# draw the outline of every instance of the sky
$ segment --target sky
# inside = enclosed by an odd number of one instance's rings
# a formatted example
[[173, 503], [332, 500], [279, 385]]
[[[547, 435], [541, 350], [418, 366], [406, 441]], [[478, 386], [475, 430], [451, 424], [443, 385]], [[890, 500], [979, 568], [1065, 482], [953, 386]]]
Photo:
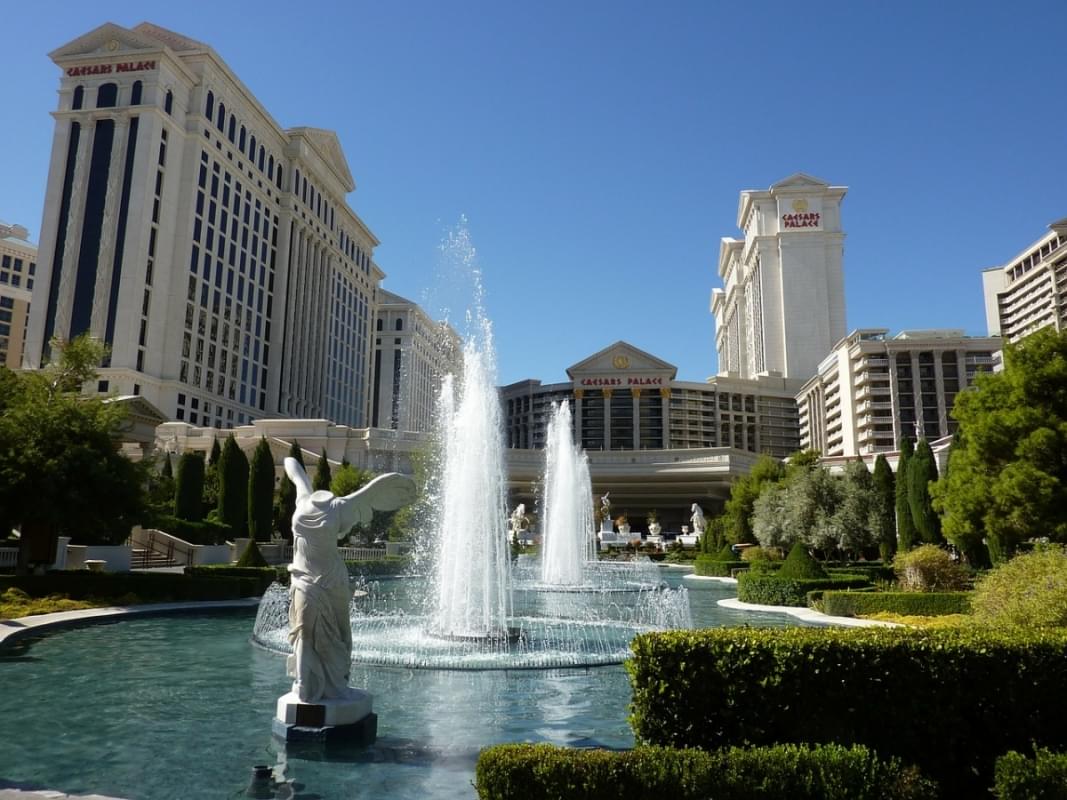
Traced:
[[60, 74], [46, 54], [107, 21], [130, 27], [146, 20], [210, 44], [283, 127], [312, 126], [336, 130], [358, 187], [346, 200], [381, 241], [374, 258], [387, 275], [383, 287], [460, 320], [442, 248], [457, 227], [465, 224], [481, 273], [487, 314], [493, 320], [501, 384], [534, 377], [547, 383], [566, 380], [565, 369], [620, 339], [677, 366], [680, 380], [703, 380], [717, 371], [711, 303], [721, 237], [735, 236], [739, 191], [764, 188], [798, 171], [849, 188], [842, 207], [848, 328], [961, 328], [974, 335], [986, 334], [980, 271], [1007, 261], [1067, 215], [1067, 108], [1061, 40], [1067, 12], [1063, 0], [1004, 2], [878, 2], [827, 0], [757, 3], [608, 0], [333, 2], [153, 2], [38, 0], [2, 4], [0, 74], [6, 75], [0, 129], [0, 218], [39, 232]]

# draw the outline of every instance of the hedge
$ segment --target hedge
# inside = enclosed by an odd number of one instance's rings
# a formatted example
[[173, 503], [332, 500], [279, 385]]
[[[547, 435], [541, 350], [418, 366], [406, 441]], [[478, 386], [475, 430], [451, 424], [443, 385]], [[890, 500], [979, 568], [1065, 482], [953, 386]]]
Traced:
[[64, 595], [71, 599], [104, 598], [123, 598], [128, 595], [135, 595], [139, 603], [211, 600], [225, 600], [261, 596], [265, 587], [260, 578], [222, 575], [185, 575], [174, 573], [99, 573], [85, 571], [56, 571], [37, 576], [0, 576], [0, 593], [9, 588], [19, 588], [32, 597], [44, 597], [55, 594]]
[[839, 574], [861, 575], [872, 581], [879, 580], [889, 582], [895, 582], [896, 576], [892, 567], [870, 562], [855, 562], [846, 566], [834, 567], [826, 567], [826, 570], [832, 577]]
[[994, 793], [998, 800], [1067, 800], [1067, 754], [1050, 752], [1038, 747], [1032, 760], [1017, 752], [1009, 752], [996, 761]]
[[871, 585], [867, 577], [841, 574], [824, 579], [781, 578], [773, 574], [748, 571], [738, 575], [738, 599], [744, 602], [756, 604], [784, 606], [807, 606], [807, 593], [816, 590], [824, 590], [835, 589], [840, 590], [861, 588]]
[[358, 575], [371, 576], [387, 576], [403, 574], [412, 563], [412, 558], [408, 556], [387, 556], [381, 559], [363, 561], [353, 560], [346, 560], [345, 563], [350, 576]]
[[967, 592], [856, 592], [826, 591], [822, 597], [822, 612], [835, 616], [858, 616], [888, 612], [908, 616], [934, 616], [969, 613], [971, 593]]
[[699, 576], [716, 577], [731, 577], [732, 570], [737, 569], [744, 569], [748, 567], [750, 563], [743, 561], [723, 561], [719, 560], [714, 556], [699, 556], [694, 563], [694, 574]]
[[1067, 751], [1067, 632], [956, 628], [932, 630], [870, 628], [856, 629], [792, 628], [786, 629], [722, 628], [641, 634], [632, 643], [634, 658], [627, 663], [633, 688], [631, 721], [638, 743], [716, 749], [729, 745], [761, 745], [786, 742], [864, 744], [880, 755], [898, 757], [966, 797], [980, 797], [992, 783], [995, 758], [1009, 751], [1038, 746]]
[[184, 571], [186, 576], [194, 576], [246, 578], [255, 580], [263, 586], [263, 590], [272, 583], [276, 581], [288, 585], [289, 575], [286, 566], [250, 567], [242, 567], [225, 564], [223, 565], [212, 565], [186, 566]]
[[752, 800], [789, 798], [793, 800], [895, 800], [927, 798], [936, 793], [936, 786], [912, 768], [903, 768], [898, 760], [881, 760], [864, 747], [782, 745], [751, 749], [733, 748], [714, 753], [691, 749], [644, 747], [622, 752], [565, 748], [544, 744], [495, 745], [482, 751], [476, 767], [476, 787], [480, 800], [714, 800]]

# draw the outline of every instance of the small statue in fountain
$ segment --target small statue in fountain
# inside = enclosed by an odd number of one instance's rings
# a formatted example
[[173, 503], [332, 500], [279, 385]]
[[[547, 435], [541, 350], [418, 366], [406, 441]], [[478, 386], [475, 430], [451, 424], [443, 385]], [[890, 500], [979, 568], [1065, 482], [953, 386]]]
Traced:
[[706, 524], [705, 517], [702, 508], [697, 503], [693, 503], [691, 507], [691, 521], [694, 533], [701, 536], [704, 532]]
[[337, 548], [339, 537], [345, 536], [356, 523], [370, 523], [374, 512], [394, 510], [415, 501], [415, 487], [411, 478], [395, 473], [381, 475], [350, 495], [339, 497], [328, 491], [314, 491], [304, 469], [295, 458], [285, 458], [285, 471], [297, 490], [296, 509], [292, 519], [293, 543], [293, 560], [289, 568], [291, 575], [289, 621], [289, 639], [294, 651], [287, 661], [288, 674], [295, 679], [291, 690], [301, 703], [319, 703], [325, 700], [347, 698], [351, 693], [348, 683], [351, 660], [352, 637], [349, 608], [352, 595], [347, 570]]
[[525, 505], [521, 502], [514, 510], [510, 518], [509, 523], [513, 536], [517, 536], [528, 528], [529, 521], [525, 514]]
[[609, 497], [610, 491], [600, 497], [602, 518], [606, 519], [610, 519], [611, 515], [610, 511], [611, 505]]

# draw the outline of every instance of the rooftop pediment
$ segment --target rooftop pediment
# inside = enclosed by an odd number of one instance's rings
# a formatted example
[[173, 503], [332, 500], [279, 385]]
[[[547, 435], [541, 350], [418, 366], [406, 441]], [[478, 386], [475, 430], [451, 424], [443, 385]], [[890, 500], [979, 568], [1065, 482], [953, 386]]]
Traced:
[[309, 127], [299, 127], [285, 131], [291, 136], [303, 136], [319, 156], [328, 165], [348, 191], [353, 191], [355, 187], [355, 182], [337, 135], [334, 131]]
[[770, 190], [791, 189], [807, 189], [819, 187], [829, 187], [828, 183], [816, 177], [800, 172], [798, 172], [772, 185]]
[[658, 358], [623, 341], [619, 341], [606, 348], [569, 367], [566, 372], [573, 381], [580, 382], [581, 377], [592, 374], [600, 376], [617, 376], [623, 378], [635, 375], [660, 374], [668, 381], [673, 380], [677, 370], [675, 366]]
[[163, 42], [142, 33], [128, 29], [113, 23], [106, 23], [49, 53], [49, 57], [54, 61], [59, 62], [72, 58], [94, 56], [109, 56], [116, 53], [134, 51], [158, 50], [163, 46]]

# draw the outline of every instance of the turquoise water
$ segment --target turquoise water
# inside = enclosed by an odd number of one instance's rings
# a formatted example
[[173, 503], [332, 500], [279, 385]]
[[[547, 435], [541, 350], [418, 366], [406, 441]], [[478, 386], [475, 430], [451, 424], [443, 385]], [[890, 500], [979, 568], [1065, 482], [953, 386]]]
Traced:
[[[288, 690], [283, 658], [254, 646], [249, 641], [254, 611], [225, 614], [143, 618], [62, 630], [0, 652], [0, 718], [3, 735], [0, 780], [79, 794], [94, 792], [137, 800], [242, 797], [254, 764], [272, 765], [276, 776], [295, 783], [280, 790], [277, 797], [335, 800], [353, 798], [474, 798], [473, 771], [479, 749], [494, 742], [544, 741], [573, 746], [629, 747], [634, 743], [626, 718], [631, 690], [622, 666], [579, 669], [475, 672], [356, 667], [351, 680], [374, 693], [380, 733], [375, 746], [325, 760], [321, 751], [287, 752], [271, 737], [270, 722], [277, 697]], [[718, 587], [689, 591], [695, 625], [792, 624], [783, 615], [755, 615], [717, 608], [714, 601], [734, 594], [732, 588]], [[681, 576], [672, 571], [667, 582], [678, 584]]]

